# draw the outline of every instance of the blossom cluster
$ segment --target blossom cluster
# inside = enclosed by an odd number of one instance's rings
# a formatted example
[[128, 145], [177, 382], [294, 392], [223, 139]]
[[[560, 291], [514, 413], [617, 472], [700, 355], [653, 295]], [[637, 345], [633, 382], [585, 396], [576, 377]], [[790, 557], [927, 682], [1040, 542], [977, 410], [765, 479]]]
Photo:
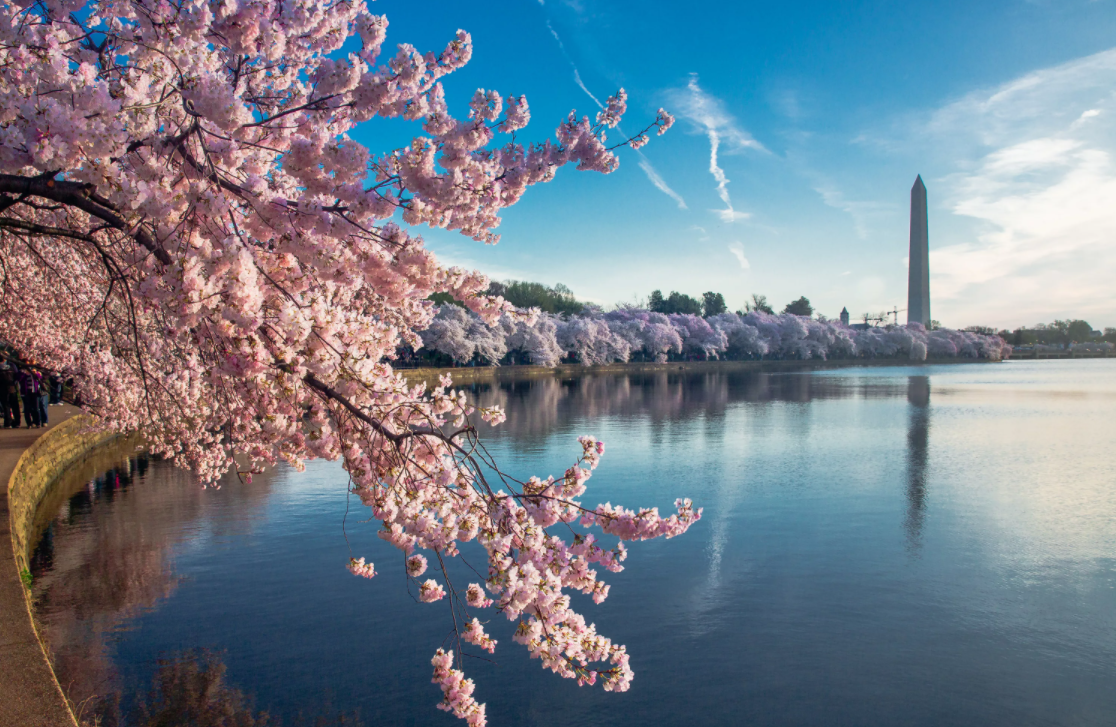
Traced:
[[[681, 535], [703, 515], [688, 498], [675, 501], [675, 512], [665, 516], [655, 508], [629, 509], [607, 503], [587, 509], [579, 498], [587, 491], [587, 483], [606, 451], [604, 443], [591, 436], [581, 436], [579, 459], [559, 477], [531, 478], [520, 485], [518, 493], [499, 490], [486, 494], [475, 488], [409, 480], [412, 489], [390, 485], [358, 486], [353, 490], [383, 524], [381, 536], [409, 555], [419, 548], [450, 555], [458, 553], [460, 544], [475, 540], [488, 552], [488, 576], [484, 584], [469, 584], [464, 609], [492, 607], [517, 625], [513, 639], [524, 646], [549, 669], [580, 684], [593, 684], [600, 678], [606, 690], [625, 691], [633, 677], [626, 648], [601, 635], [582, 615], [572, 609], [568, 590], [577, 590], [599, 604], [608, 597], [609, 587], [599, 577], [595, 566], [614, 573], [622, 571], [627, 552], [624, 542]], [[496, 646], [474, 616], [459, 635], [465, 641], [492, 652]], [[420, 583], [418, 600], [427, 604], [446, 597], [445, 588], [432, 578]], [[596, 528], [618, 540], [612, 548], [603, 547], [594, 535], [574, 528]], [[408, 556], [408, 572], [415, 578], [425, 570], [425, 558], [417, 554]], [[575, 533], [569, 543], [547, 529], [561, 523]], [[416, 507], [422, 515], [413, 517]]]
[[348, 568], [353, 574], [367, 578], [373, 578], [376, 574], [373, 564], [364, 562], [366, 560], [362, 557], [358, 559], [350, 559]]
[[727, 359], [799, 359], [900, 358], [920, 361], [929, 358], [979, 358], [997, 360], [1010, 355], [1011, 347], [998, 336], [947, 329], [926, 330], [920, 323], [854, 328], [837, 321], [755, 311], [743, 315], [728, 312], [705, 318], [688, 314], [663, 314], [636, 308], [622, 308], [608, 312], [593, 310], [581, 315], [556, 315], [536, 311], [532, 317], [519, 310], [490, 323], [458, 305], [441, 305], [428, 328], [420, 333], [424, 347], [460, 363], [475, 361], [492, 364], [510, 361], [552, 366], [567, 360], [589, 365], [639, 360], [664, 362], [672, 358]]
[[443, 700], [437, 707], [451, 713], [458, 718], [465, 719], [468, 725], [480, 727], [486, 724], [485, 705], [477, 702], [472, 696], [475, 686], [473, 680], [465, 678], [461, 670], [453, 668], [453, 651], [447, 652], [439, 648], [432, 660], [434, 668], [433, 682], [439, 685], [443, 693]]
[[[516, 485], [480, 455], [472, 408], [445, 380], [435, 387], [409, 386], [390, 364], [400, 346], [418, 346], [436, 311], [427, 298], [440, 292], [465, 302], [475, 319], [492, 326], [510, 311], [479, 273], [439, 264], [415, 229], [425, 224], [494, 244], [502, 211], [565, 166], [608, 173], [618, 166], [617, 148], [668, 128], [674, 119], [664, 112], [626, 141], [606, 147], [605, 132], [618, 126], [629, 102], [621, 89], [596, 120], [571, 112], [551, 138], [527, 145], [517, 139], [532, 117], [526, 98], [483, 88], [457, 110], [442, 84], [472, 58], [472, 38], [458, 30], [441, 50], [422, 51], [404, 42], [387, 51], [387, 18], [370, 12], [364, 0], [44, 0], [0, 0], [0, 260], [6, 277], [0, 293], [0, 338], [38, 365], [73, 381], [80, 404], [109, 429], [142, 432], [150, 449], [213, 483], [240, 458], [248, 471], [320, 458], [342, 461], [358, 494], [382, 523], [381, 537], [405, 552], [410, 578], [426, 573], [425, 550], [441, 559], [457, 555], [458, 543], [477, 541], [489, 554], [489, 579], [461, 601], [450, 584], [428, 579], [419, 585], [419, 599], [455, 609], [496, 607], [510, 617], [535, 619], [544, 629], [542, 652], [562, 648], [575, 665], [589, 656], [609, 657], [614, 669], [627, 669], [622, 649], [593, 637], [577, 648], [575, 635], [585, 630], [563, 589], [605, 594], [590, 564], [614, 569], [622, 551], [602, 549], [586, 538], [569, 543], [546, 528], [559, 521], [613, 530], [680, 533], [650, 511], [583, 508], [577, 503], [589, 471], [578, 465], [565, 478]], [[485, 715], [448, 653], [438, 652], [435, 662], [449, 711], [480, 725]], [[415, 138], [397, 149], [370, 149], [355, 140], [359, 125], [376, 119], [412, 122]], [[472, 624], [463, 636], [482, 649], [496, 646]], [[371, 578], [376, 570], [362, 558], [347, 563], [353, 574]], [[478, 418], [498, 424], [503, 412], [489, 408]], [[677, 523], [693, 522], [698, 513], [679, 512]]]

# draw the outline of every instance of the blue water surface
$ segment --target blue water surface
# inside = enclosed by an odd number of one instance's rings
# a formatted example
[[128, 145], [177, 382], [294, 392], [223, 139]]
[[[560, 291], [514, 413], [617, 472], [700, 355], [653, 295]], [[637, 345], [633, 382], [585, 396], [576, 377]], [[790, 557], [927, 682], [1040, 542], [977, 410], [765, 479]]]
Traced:
[[[508, 423], [484, 434], [503, 469], [521, 476], [559, 474], [575, 460], [578, 434], [594, 434], [609, 447], [584, 500], [669, 509], [676, 496], [688, 496], [705, 509], [703, 519], [682, 538], [633, 544], [623, 573], [608, 576], [612, 595], [600, 606], [578, 595], [575, 602], [602, 633], [628, 646], [636, 676], [629, 693], [615, 694], [572, 683], [542, 669], [511, 638], [513, 625], [492, 612], [487, 630], [500, 642], [493, 660], [465, 660], [492, 725], [1113, 725], [1116, 717], [1116, 360], [1074, 360], [938, 366], [858, 368], [803, 373], [703, 372], [558, 377], [468, 388], [477, 403], [506, 407]], [[221, 490], [202, 490], [191, 476], [159, 462], [132, 459], [87, 485], [62, 507], [36, 553], [35, 598], [64, 686], [106, 723], [138, 723], [133, 711], [147, 696], [161, 659], [172, 664], [190, 649], [209, 648], [225, 665], [224, 684], [287, 725], [314, 715], [357, 714], [365, 725], [453, 725], [458, 721], [434, 708], [441, 694], [430, 682], [432, 654], [451, 634], [447, 604], [418, 604], [404, 577], [401, 554], [377, 538], [367, 510], [347, 497], [347, 478], [337, 463], [313, 462], [301, 473], [283, 467], [245, 484], [227, 477]], [[468, 548], [449, 570], [458, 587], [479, 579], [469, 568], [486, 569], [480, 549]], [[344, 569], [350, 553], [376, 562], [378, 577], [355, 578]]]

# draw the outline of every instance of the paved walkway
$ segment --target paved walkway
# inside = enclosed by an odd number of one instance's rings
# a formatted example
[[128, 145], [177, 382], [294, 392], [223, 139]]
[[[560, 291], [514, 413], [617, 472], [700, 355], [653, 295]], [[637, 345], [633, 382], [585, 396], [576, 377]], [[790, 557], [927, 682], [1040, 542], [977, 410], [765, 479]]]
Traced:
[[73, 727], [73, 722], [45, 659], [31, 624], [13, 554], [8, 503], [8, 481], [22, 452], [52, 427], [79, 413], [80, 409], [67, 405], [49, 407], [50, 426], [40, 429], [0, 429], [0, 676], [0, 727]]

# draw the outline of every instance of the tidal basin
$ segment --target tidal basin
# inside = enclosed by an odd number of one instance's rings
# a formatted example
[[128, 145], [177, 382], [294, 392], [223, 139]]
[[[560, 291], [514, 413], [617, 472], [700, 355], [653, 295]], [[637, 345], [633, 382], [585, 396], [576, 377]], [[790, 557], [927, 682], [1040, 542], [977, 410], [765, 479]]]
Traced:
[[[798, 373], [712, 372], [588, 375], [466, 387], [478, 404], [506, 406], [507, 424], [485, 431], [490, 450], [506, 470], [520, 476], [560, 474], [578, 455], [577, 435], [594, 434], [609, 447], [583, 501], [669, 508], [675, 497], [688, 496], [705, 509], [703, 520], [678, 539], [631, 544], [624, 573], [608, 575], [612, 595], [601, 606], [583, 598], [576, 603], [601, 632], [628, 646], [636, 676], [629, 693], [607, 694], [545, 673], [511, 637], [512, 623], [491, 612], [487, 631], [500, 642], [493, 661], [465, 660], [492, 725], [1112, 725], [1116, 707], [1116, 359], [853, 369]], [[346, 496], [347, 478], [337, 463], [312, 462], [303, 473], [283, 468], [245, 484], [228, 477], [220, 490], [202, 490], [191, 476], [157, 461], [132, 458], [82, 488], [62, 506], [35, 553], [33, 597], [62, 685], [105, 724], [134, 724], [137, 701], [146, 698], [160, 659], [172, 663], [190, 649], [208, 648], [224, 662], [226, 684], [287, 725], [309, 716], [357, 713], [364, 725], [455, 725], [459, 721], [433, 708], [442, 695], [430, 681], [430, 659], [452, 628], [445, 605], [418, 603], [408, 591], [400, 553], [379, 539], [366, 509]], [[351, 554], [376, 562], [380, 576], [355, 578], [344, 568]], [[449, 571], [458, 584], [478, 579], [459, 558]], [[467, 564], [481, 569], [484, 556], [466, 548]]]

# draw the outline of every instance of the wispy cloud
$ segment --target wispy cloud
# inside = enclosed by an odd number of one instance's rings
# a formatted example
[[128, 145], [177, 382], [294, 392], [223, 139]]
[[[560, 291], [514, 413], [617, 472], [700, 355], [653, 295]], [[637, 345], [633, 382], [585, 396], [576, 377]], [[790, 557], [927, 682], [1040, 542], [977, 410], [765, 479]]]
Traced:
[[576, 65], [567, 50], [563, 41], [549, 19], [546, 19], [546, 25], [549, 31], [556, 42], [562, 55], [569, 65], [572, 71], [574, 80], [578, 87], [600, 108], [604, 108], [602, 102], [591, 92], [583, 81]]
[[[687, 207], [682, 197], [671, 188], [657, 171], [647, 157], [642, 152], [636, 151], [639, 158], [639, 166], [653, 185], [676, 202], [680, 210], [686, 210]], [[556, 41], [563, 56], [569, 64], [573, 73], [574, 80], [578, 87], [600, 108], [604, 109], [604, 104], [594, 95], [581, 78], [579, 71], [566, 49], [561, 38], [548, 18], [546, 24], [548, 29]], [[579, 12], [583, 10], [580, 6], [567, 2], [569, 6]], [[539, 0], [540, 5], [544, 4], [543, 0]], [[622, 133], [622, 129], [617, 129]]]
[[771, 95], [771, 101], [774, 108], [780, 113], [789, 119], [793, 122], [800, 121], [804, 115], [799, 95], [794, 89], [785, 88]]
[[845, 212], [852, 218], [855, 232], [860, 239], [867, 239], [873, 218], [894, 211], [894, 206], [887, 204], [870, 201], [849, 200], [836, 186], [829, 182], [822, 182], [814, 185], [814, 190], [819, 194], [826, 205]]
[[[573, 67], [573, 72], [575, 81], [582, 91], [586, 93], [594, 102], [599, 108], [603, 108], [604, 106], [602, 102], [591, 92], [582, 80], [576, 67]], [[573, 65], [571, 60], [571, 66]]]
[[683, 210], [687, 209], [687, 205], [681, 196], [668, 186], [649, 161], [644, 155], [640, 154], [639, 165], [653, 185], [676, 202], [679, 208]]
[[672, 105], [682, 115], [698, 126], [708, 137], [710, 144], [709, 170], [717, 183], [717, 193], [726, 208], [722, 210], [714, 210], [724, 222], [730, 222], [748, 218], [751, 213], [739, 212], [734, 209], [727, 187], [730, 181], [719, 164], [718, 155], [723, 142], [732, 151], [748, 149], [766, 152], [766, 148], [739, 126], [733, 117], [725, 110], [724, 105], [719, 99], [707, 93], [699, 86], [697, 74], [692, 74], [685, 89], [677, 89], [671, 93]]
[[1098, 315], [1110, 319], [1116, 304], [1116, 290], [1110, 284], [1116, 272], [1116, 143], [1111, 124], [1105, 122], [1116, 110], [1116, 53], [1115, 49], [1028, 74], [990, 90], [967, 96], [936, 111], [923, 131], [956, 156], [955, 170], [936, 181], [953, 213], [977, 221], [975, 238], [931, 250], [932, 292], [954, 317], [971, 316], [974, 308], [991, 322], [1014, 325], [1056, 317]]
[[750, 264], [744, 253], [744, 247], [739, 241], [731, 243], [728, 247], [729, 251], [736, 257], [742, 269], [746, 271], [750, 270]]

